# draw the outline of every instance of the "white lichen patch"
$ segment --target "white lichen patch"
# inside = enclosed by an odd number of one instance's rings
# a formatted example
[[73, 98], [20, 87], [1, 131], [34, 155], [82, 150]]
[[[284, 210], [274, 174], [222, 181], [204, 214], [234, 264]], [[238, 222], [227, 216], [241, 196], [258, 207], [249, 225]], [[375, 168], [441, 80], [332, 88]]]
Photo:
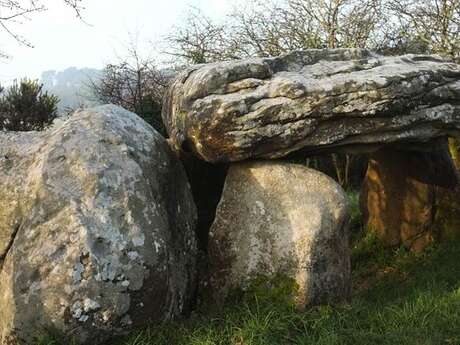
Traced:
[[127, 255], [131, 261], [133, 261], [139, 258], [140, 256], [138, 252], [136, 251], [131, 251], [127, 253]]
[[154, 241], [155, 252], [156, 251], [158, 253], [160, 251], [161, 245], [158, 241]]
[[124, 326], [128, 326], [132, 325], [132, 321], [130, 316], [128, 315], [126, 315], [122, 318], [121, 323]]
[[98, 310], [101, 307], [99, 303], [89, 298], [85, 298], [84, 302], [83, 303], [83, 308], [85, 312], [89, 312]]
[[82, 278], [82, 275], [85, 270], [85, 268], [81, 263], [77, 263], [74, 267], [72, 273], [72, 278], [74, 283], [78, 283], [81, 282]]
[[87, 321], [89, 318], [89, 316], [87, 315], [82, 315], [78, 320], [79, 322], [83, 322], [83, 323]]
[[144, 234], [141, 234], [137, 235], [132, 238], [132, 242], [135, 247], [140, 247], [144, 246], [145, 242], [145, 236]]
[[83, 312], [82, 305], [80, 301], [77, 301], [72, 305], [70, 310], [72, 314], [72, 317], [78, 319], [81, 317]]
[[103, 265], [102, 271], [100, 272], [100, 276], [103, 281], [112, 281], [116, 278], [118, 270], [119, 265], [117, 257], [112, 256], [112, 260], [111, 260]]
[[258, 208], [259, 211], [262, 216], [264, 216], [266, 214], [265, 205], [262, 201], [258, 200], [256, 200], [255, 203]]

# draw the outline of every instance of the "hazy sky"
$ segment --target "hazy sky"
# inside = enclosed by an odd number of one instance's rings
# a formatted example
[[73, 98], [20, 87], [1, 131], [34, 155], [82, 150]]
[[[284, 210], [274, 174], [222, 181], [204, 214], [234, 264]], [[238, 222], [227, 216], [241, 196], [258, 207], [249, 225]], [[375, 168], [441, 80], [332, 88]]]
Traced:
[[[48, 12], [37, 14], [17, 25], [12, 28], [26, 37], [36, 47], [32, 49], [19, 45], [0, 30], [0, 50], [5, 51], [11, 56], [11, 60], [0, 60], [0, 82], [7, 83], [16, 78], [27, 77], [38, 78], [41, 72], [49, 69], [60, 70], [71, 66], [100, 68], [114, 57], [116, 53], [123, 54], [123, 46], [129, 39], [129, 33], [138, 34], [138, 42], [158, 41], [174, 25], [180, 24], [190, 6], [199, 7], [210, 16], [221, 16], [231, 9], [235, 2], [231, 0], [85, 0], [84, 18], [88, 25], [75, 18], [75, 14], [63, 5], [61, 0], [43, 0], [49, 8]], [[151, 50], [151, 45], [145, 44], [144, 51]]]

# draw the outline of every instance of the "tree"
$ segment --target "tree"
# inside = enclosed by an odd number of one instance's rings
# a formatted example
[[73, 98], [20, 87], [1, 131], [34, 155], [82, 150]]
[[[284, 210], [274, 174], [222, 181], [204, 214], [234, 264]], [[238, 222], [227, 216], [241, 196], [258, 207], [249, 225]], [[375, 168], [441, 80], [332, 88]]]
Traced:
[[[1, 29], [19, 43], [32, 47], [32, 44], [23, 36], [13, 29], [14, 24], [20, 24], [22, 19], [23, 20], [32, 14], [46, 11], [47, 9], [42, 0], [0, 0], [0, 29]], [[65, 4], [75, 11], [77, 17], [81, 18], [82, 2], [84, 0], [62, 0]], [[0, 51], [0, 56], [6, 57], [5, 53]]]
[[217, 23], [203, 13], [199, 9], [193, 8], [188, 14], [182, 26], [176, 26], [170, 34], [166, 38], [170, 48], [166, 53], [170, 55], [183, 60], [187, 63], [198, 64], [229, 59], [239, 58], [240, 56], [232, 53], [231, 40], [231, 36], [227, 35], [227, 25], [223, 23]]
[[259, 57], [276, 56], [289, 51], [308, 48], [321, 48], [321, 44], [318, 33], [312, 22], [305, 17], [298, 16], [293, 12], [289, 2], [288, 3], [252, 1], [246, 9], [235, 9], [231, 15], [230, 27], [227, 31], [231, 33], [230, 35], [237, 46], [238, 55], [245, 57], [257, 56]]
[[201, 63], [256, 56], [262, 57], [279, 55], [294, 50], [316, 48], [366, 48], [392, 54], [415, 53], [436, 53], [460, 61], [460, 0], [264, 0], [249, 0], [245, 7], [236, 8], [226, 19], [218, 22], [212, 20], [195, 9], [189, 13], [188, 19], [166, 39], [171, 48], [167, 53], [183, 58], [187, 63]]
[[116, 63], [107, 65], [104, 69], [100, 78], [90, 80], [89, 87], [98, 102], [116, 104], [139, 115], [161, 133], [165, 135], [165, 131], [161, 116], [161, 112], [163, 95], [174, 72], [170, 70], [159, 71], [152, 59], [141, 57], [136, 46], [137, 45], [131, 44], [128, 49], [128, 57], [123, 59]]
[[57, 116], [57, 105], [59, 100], [55, 95], [50, 95], [42, 90], [42, 85], [35, 81], [24, 79], [5, 90], [0, 90], [0, 126], [1, 130], [18, 131], [23, 131], [42, 130], [49, 126]]
[[[288, 0], [285, 12], [289, 20], [285, 23], [295, 35], [290, 37], [296, 38], [303, 45], [299, 48], [329, 48], [350, 47], [363, 48], [375, 45], [373, 38], [381, 28], [381, 24], [385, 21], [385, 14], [383, 10], [383, 0]], [[310, 39], [314, 37], [314, 42]]]
[[279, 55], [294, 50], [314, 48], [335, 48], [344, 47], [377, 48], [386, 36], [382, 34], [389, 15], [385, 11], [384, 0], [300, 0], [270, 1], [252, 0], [243, 8], [236, 8], [225, 20], [218, 22], [212, 20], [196, 9], [192, 9], [184, 25], [177, 27], [166, 39], [171, 48], [167, 53], [182, 58], [188, 63], [201, 63], [256, 56], [262, 57]]
[[[400, 41], [407, 42], [405, 46], [409, 51], [415, 47], [415, 52], [432, 53], [437, 53], [445, 56], [460, 62], [460, 0], [389, 0], [388, 5], [388, 9], [394, 13], [399, 15], [399, 27], [403, 28], [400, 33]], [[404, 53], [404, 49], [400, 49]]]

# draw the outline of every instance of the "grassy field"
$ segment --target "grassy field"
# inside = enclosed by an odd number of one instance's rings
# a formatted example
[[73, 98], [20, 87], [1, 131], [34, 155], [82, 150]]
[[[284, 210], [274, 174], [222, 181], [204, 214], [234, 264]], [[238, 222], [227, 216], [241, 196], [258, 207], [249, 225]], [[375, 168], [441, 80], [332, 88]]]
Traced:
[[[460, 345], [460, 241], [440, 244], [431, 248], [422, 254], [412, 254], [401, 248], [392, 250], [381, 248], [372, 236], [363, 236], [358, 233], [359, 225], [355, 222], [352, 259], [353, 279], [353, 295], [350, 301], [341, 305], [315, 307], [303, 312], [295, 310], [283, 297], [281, 284], [274, 294], [249, 293], [218, 311], [197, 310], [189, 320], [173, 322], [141, 331], [113, 343], [117, 345], [265, 345], [301, 344], [330, 345], [341, 344], [436, 345], [447, 344]], [[49, 345], [59, 343], [45, 342]]]
[[116, 344], [123, 345], [215, 345], [219, 344], [238, 345], [305, 344], [325, 345], [344, 344], [383, 344], [394, 345], [413, 344], [421, 345], [460, 344], [460, 242], [452, 242], [434, 247], [423, 254], [415, 255], [402, 250], [385, 250], [376, 245], [372, 238], [366, 238], [356, 243], [353, 252], [353, 297], [349, 303], [334, 307], [328, 306], [316, 307], [304, 312], [297, 311], [277, 296], [247, 296], [218, 312], [208, 311], [197, 312], [187, 321], [172, 323], [142, 331]]

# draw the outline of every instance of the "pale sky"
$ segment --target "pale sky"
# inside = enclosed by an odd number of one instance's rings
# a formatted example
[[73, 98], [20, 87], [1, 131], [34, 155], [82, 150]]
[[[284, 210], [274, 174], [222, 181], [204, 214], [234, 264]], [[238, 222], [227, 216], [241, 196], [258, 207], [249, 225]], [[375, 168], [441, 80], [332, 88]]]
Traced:
[[18, 44], [0, 30], [0, 50], [5, 51], [12, 57], [8, 60], [0, 60], [0, 83], [9, 83], [14, 79], [23, 77], [38, 78], [43, 70], [61, 70], [71, 66], [99, 68], [103, 67], [105, 63], [111, 62], [116, 54], [123, 55], [123, 46], [129, 39], [130, 33], [138, 36], [138, 40], [144, 47], [145, 54], [152, 52], [152, 44], [146, 43], [158, 41], [175, 25], [179, 25], [190, 6], [198, 7], [211, 16], [222, 16], [227, 13], [236, 2], [231, 0], [85, 0], [84, 20], [90, 24], [88, 25], [75, 18], [74, 13], [63, 5], [61, 0], [43, 0], [49, 8], [48, 12], [36, 14], [12, 28], [24, 36], [33, 44], [35, 48], [29, 48]]

